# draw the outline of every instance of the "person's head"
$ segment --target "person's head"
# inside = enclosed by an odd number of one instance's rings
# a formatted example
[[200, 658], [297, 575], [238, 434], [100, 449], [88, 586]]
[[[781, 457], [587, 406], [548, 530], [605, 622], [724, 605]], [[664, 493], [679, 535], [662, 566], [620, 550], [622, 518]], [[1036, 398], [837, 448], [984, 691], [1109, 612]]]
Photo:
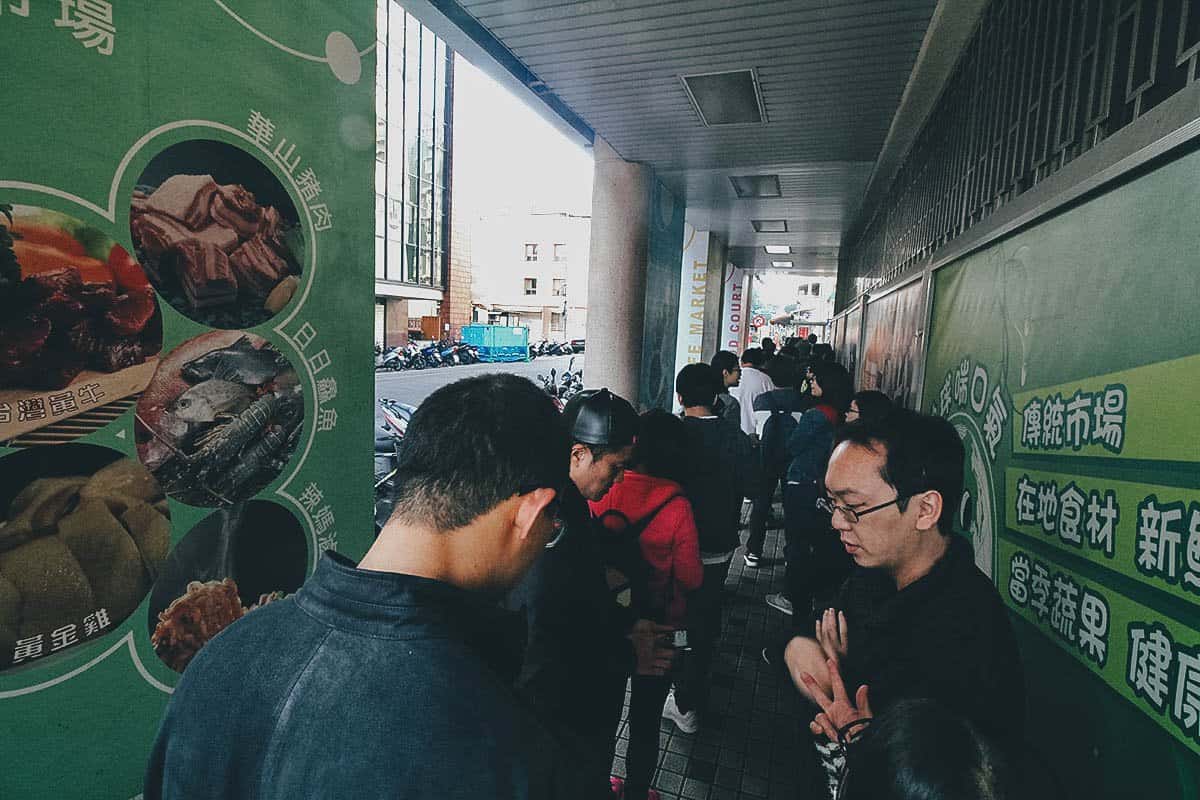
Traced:
[[818, 338], [816, 334], [810, 333], [807, 338], [808, 343], [815, 346], [818, 342]]
[[752, 347], [745, 350], [741, 356], [741, 362], [743, 366], [747, 366], [755, 368], [759, 368], [765, 363], [767, 356], [761, 348]]
[[568, 402], [562, 414], [570, 442], [569, 477], [584, 498], [594, 501], [600, 500], [621, 477], [631, 458], [638, 424], [637, 414], [629, 402], [605, 389], [581, 392]]
[[813, 360], [823, 360], [830, 361], [834, 360], [834, 353], [831, 345], [827, 343], [813, 344], [812, 355]]
[[688, 440], [685, 426], [680, 418], [662, 409], [653, 409], [641, 415], [636, 442], [633, 453], [632, 462], [637, 471], [644, 474], [680, 482], [686, 466]]
[[900, 701], [875, 718], [848, 747], [846, 770], [836, 800], [1015, 800], [1018, 790], [1008, 757], [996, 743], [982, 733], [967, 719], [928, 699], [907, 699]]
[[853, 389], [851, 378], [847, 370], [836, 362], [826, 361], [818, 361], [811, 364], [809, 382], [811, 393], [820, 403], [828, 405], [840, 412], [845, 413], [849, 407]]
[[806, 361], [812, 356], [812, 345], [806, 340], [799, 340], [796, 345], [797, 357], [799, 360]]
[[892, 408], [892, 401], [885, 393], [875, 390], [864, 390], [854, 394], [851, 401], [845, 417], [847, 423], [856, 421], [860, 419], [873, 420], [880, 418], [890, 412]]
[[899, 576], [938, 545], [937, 537], [952, 537], [954, 513], [963, 492], [964, 448], [955, 428], [944, 419], [898, 408], [878, 420], [861, 420], [839, 427], [835, 433], [835, 446], [825, 474], [826, 493], [839, 508], [832, 513], [832, 525], [855, 562], [860, 566], [881, 568]]
[[492, 374], [463, 379], [438, 389], [423, 402], [412, 417], [398, 451], [393, 513], [380, 538], [397, 529], [420, 530], [433, 537], [471, 537], [471, 548], [479, 552], [478, 569], [460, 577], [471, 588], [504, 588], [515, 583], [541, 550], [553, 531], [553, 502], [568, 476], [563, 456], [567, 448], [567, 436], [558, 413], [549, 397], [529, 380], [508, 374]]
[[767, 357], [768, 358], [774, 355], [776, 348], [775, 342], [770, 337], [762, 339], [761, 348]]
[[771, 357], [762, 367], [763, 372], [769, 376], [774, 384], [779, 388], [793, 387], [798, 381], [799, 363], [782, 351], [777, 355]]
[[722, 388], [721, 378], [711, 365], [701, 363], [687, 364], [681, 369], [676, 378], [676, 389], [678, 400], [684, 409], [697, 408], [711, 409]]
[[737, 357], [734, 353], [722, 349], [714, 355], [709, 364], [721, 374], [723, 387], [727, 389], [740, 384], [741, 366]]

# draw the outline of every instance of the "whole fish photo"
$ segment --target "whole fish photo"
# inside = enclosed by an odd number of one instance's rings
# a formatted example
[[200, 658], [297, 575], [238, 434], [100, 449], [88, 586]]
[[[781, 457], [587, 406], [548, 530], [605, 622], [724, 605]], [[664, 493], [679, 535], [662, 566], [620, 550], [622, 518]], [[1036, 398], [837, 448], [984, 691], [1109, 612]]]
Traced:
[[170, 497], [193, 506], [226, 507], [258, 493], [280, 473], [293, 454], [303, 426], [304, 408], [303, 395], [294, 366], [271, 344], [257, 335], [235, 331], [217, 331], [190, 339], [173, 350], [162, 362], [135, 409], [135, 436], [139, 458]]

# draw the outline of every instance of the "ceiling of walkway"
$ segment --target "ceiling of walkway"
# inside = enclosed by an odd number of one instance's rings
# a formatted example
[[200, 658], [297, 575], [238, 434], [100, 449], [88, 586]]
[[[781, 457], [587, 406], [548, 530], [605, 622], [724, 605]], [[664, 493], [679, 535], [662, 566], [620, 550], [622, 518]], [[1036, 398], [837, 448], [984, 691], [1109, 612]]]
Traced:
[[[851, 224], [919, 52], [937, 0], [651, 0], [458, 0], [459, 9], [474, 18], [540, 82], [533, 90], [552, 93], [627, 160], [647, 162], [686, 202], [691, 223], [726, 236], [734, 263], [761, 268], [788, 261], [806, 273], [835, 271], [842, 232]], [[680, 76], [747, 69], [755, 70], [766, 122], [706, 127]], [[746, 199], [737, 197], [730, 176], [778, 175], [781, 197]], [[756, 233], [751, 220], [786, 220], [786, 233]], [[789, 255], [767, 255], [763, 245], [789, 245]]]

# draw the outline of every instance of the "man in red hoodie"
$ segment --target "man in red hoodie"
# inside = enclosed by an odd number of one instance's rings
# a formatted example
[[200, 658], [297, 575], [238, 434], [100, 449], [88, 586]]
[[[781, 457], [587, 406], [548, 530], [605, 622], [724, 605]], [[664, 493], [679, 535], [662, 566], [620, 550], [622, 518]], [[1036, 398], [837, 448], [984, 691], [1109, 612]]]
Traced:
[[[631, 467], [601, 500], [589, 503], [590, 510], [615, 539], [636, 536], [644, 569], [634, 571], [641, 576], [634, 579], [633, 604], [637, 616], [679, 629], [685, 625], [687, 593], [700, 588], [704, 573], [692, 508], [679, 482], [687, 456], [687, 432], [681, 420], [660, 409], [641, 415]], [[667, 675], [633, 675], [631, 681], [629, 718], [630, 732], [623, 800], [657, 800], [659, 794], [649, 787], [657, 762], [659, 739], [659, 721], [671, 681]], [[614, 779], [614, 789], [621, 790], [620, 782]]]

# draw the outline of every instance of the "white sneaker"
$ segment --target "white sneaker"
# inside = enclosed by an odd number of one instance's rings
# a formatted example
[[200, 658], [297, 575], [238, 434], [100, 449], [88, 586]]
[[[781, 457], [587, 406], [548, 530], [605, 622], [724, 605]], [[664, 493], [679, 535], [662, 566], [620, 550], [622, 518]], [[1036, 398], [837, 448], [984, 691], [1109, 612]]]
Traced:
[[765, 600], [768, 605], [788, 615], [793, 615], [793, 607], [791, 602], [781, 593], [774, 593], [766, 596]]
[[693, 710], [686, 713], [682, 712], [676, 705], [674, 689], [668, 695], [664, 704], [662, 717], [672, 721], [680, 731], [690, 734], [697, 732], [699, 728], [699, 721], [697, 712]]

